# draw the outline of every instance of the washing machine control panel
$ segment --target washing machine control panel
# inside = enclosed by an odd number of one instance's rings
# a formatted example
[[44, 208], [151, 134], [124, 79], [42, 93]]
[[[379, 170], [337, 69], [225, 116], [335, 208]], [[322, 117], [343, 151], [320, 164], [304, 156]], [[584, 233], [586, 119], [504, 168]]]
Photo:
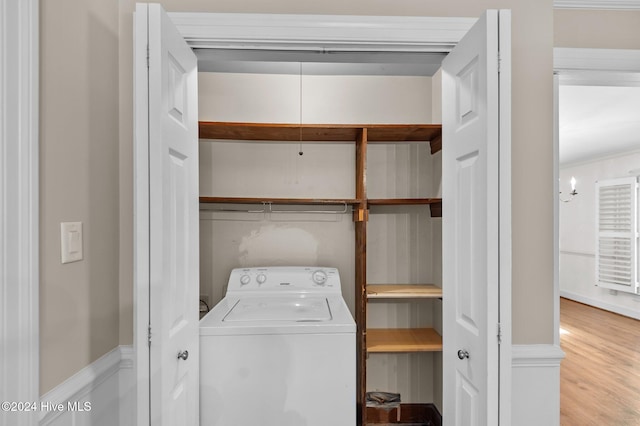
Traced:
[[231, 271], [226, 293], [234, 292], [257, 291], [271, 291], [275, 292], [284, 291], [301, 291], [330, 293], [335, 292], [340, 294], [341, 288], [340, 278], [337, 268], [321, 267], [256, 267], [252, 268], [238, 268]]
[[327, 273], [323, 270], [319, 269], [312, 273], [312, 279], [315, 284], [324, 286], [326, 284], [328, 277]]

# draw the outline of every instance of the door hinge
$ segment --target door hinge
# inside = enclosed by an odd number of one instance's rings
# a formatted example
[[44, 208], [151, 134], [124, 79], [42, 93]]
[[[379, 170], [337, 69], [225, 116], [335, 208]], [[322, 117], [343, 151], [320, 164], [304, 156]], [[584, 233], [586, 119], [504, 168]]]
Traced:
[[500, 52], [498, 52], [497, 57], [497, 66], [498, 74], [502, 73], [501, 72], [501, 57]]
[[146, 50], [146, 60], [147, 68], [151, 67], [150, 66], [150, 51], [149, 46], [147, 43]]
[[501, 323], [497, 323], [497, 339], [499, 346], [502, 342], [502, 327]]
[[148, 325], [148, 345], [150, 348], [151, 344], [151, 335], [152, 335], [151, 331], [151, 327], [152, 326]]

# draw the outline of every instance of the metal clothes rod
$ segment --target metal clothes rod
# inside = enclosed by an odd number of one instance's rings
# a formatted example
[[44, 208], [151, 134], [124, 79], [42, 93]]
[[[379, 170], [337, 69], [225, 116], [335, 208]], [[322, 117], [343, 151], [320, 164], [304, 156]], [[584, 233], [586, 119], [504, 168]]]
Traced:
[[250, 213], [254, 213], [258, 214], [267, 212], [266, 208], [262, 207], [264, 208], [261, 210], [240, 209], [227, 208], [217, 209], [207, 209], [204, 211], [221, 212], [229, 212]]
[[258, 214], [263, 213], [295, 213], [318, 214], [344, 214], [348, 213], [348, 204], [345, 202], [342, 203], [343, 208], [340, 210], [284, 210], [274, 209], [272, 203], [266, 201], [262, 203], [263, 208], [260, 210], [233, 208], [207, 209], [204, 209], [204, 211], [218, 212], [227, 212], [250, 213]]
[[344, 214], [348, 212], [348, 207], [347, 202], [343, 203], [343, 210], [283, 210], [273, 209], [272, 203], [269, 203], [269, 211], [272, 213], [301, 213], [324, 214]]

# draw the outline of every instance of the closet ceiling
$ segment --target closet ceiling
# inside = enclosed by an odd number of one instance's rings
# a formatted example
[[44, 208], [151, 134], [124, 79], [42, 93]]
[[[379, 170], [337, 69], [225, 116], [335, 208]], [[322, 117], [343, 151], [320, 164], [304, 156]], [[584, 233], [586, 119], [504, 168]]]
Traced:
[[559, 157], [560, 165], [565, 165], [613, 155], [621, 153], [640, 150], [640, 87], [561, 85], [559, 92]]
[[360, 51], [344, 52], [313, 50], [287, 51], [263, 51], [253, 50], [195, 49], [198, 60], [199, 70], [205, 72], [253, 73], [268, 74], [299, 74], [301, 61], [304, 74], [315, 75], [383, 75], [406, 76], [432, 76], [439, 68], [446, 54], [442, 53], [429, 53]]

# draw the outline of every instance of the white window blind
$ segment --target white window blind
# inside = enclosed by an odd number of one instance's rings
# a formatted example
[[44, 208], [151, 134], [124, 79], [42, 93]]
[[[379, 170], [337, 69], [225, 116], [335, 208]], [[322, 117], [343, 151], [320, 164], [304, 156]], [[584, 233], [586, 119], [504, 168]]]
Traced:
[[638, 293], [638, 185], [636, 177], [629, 177], [596, 182], [596, 220], [597, 232], [596, 271], [597, 285], [605, 288], [634, 293]]

